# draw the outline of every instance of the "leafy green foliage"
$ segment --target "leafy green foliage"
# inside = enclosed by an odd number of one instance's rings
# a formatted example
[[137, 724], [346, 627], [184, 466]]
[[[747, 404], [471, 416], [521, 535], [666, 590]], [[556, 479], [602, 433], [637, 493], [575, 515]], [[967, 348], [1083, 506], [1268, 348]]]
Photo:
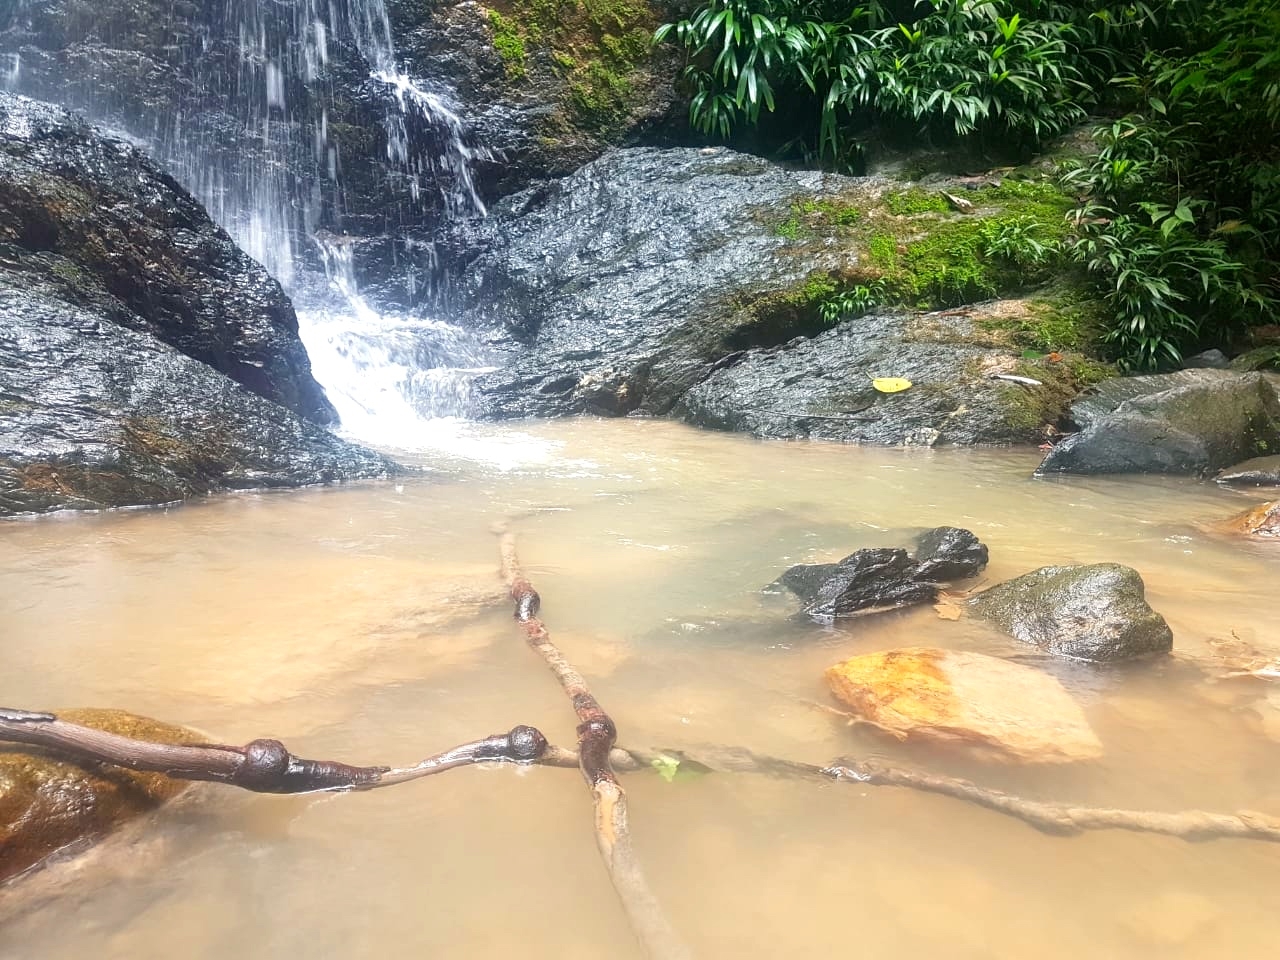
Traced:
[[1260, 0], [1243, 3], [1208, 3], [1196, 28], [1179, 46], [1148, 54], [1143, 74], [1129, 78], [1128, 85], [1141, 92], [1146, 111], [1125, 116], [1098, 130], [1098, 156], [1068, 171], [1065, 180], [1087, 196], [1077, 215], [1078, 239], [1071, 251], [1097, 281], [1114, 315], [1105, 339], [1125, 368], [1150, 369], [1178, 363], [1186, 351], [1224, 342], [1245, 323], [1274, 323], [1280, 315], [1280, 283], [1274, 254], [1280, 242], [1280, 157], [1276, 150], [1280, 128], [1280, 6]]
[[859, 284], [829, 297], [819, 305], [820, 316], [828, 324], [834, 324], [842, 320], [864, 315], [884, 302], [886, 295], [885, 285], [880, 280], [867, 284]]
[[1099, 35], [1139, 32], [1136, 28], [1156, 18], [1144, 4], [1051, 3], [1040, 0], [924, 0], [918, 3], [875, 0], [856, 6], [834, 0], [705, 0], [687, 19], [661, 26], [654, 37], [683, 45], [691, 56], [686, 75], [694, 89], [690, 115], [695, 128], [727, 138], [739, 123], [757, 124], [762, 111], [775, 111], [779, 97], [807, 102], [816, 112], [816, 153], [838, 167], [850, 162], [858, 119], [867, 117], [911, 123], [928, 132], [963, 136], [978, 132], [1036, 142], [1083, 119], [1103, 72], [1133, 65], [1130, 58], [1094, 53]]
[[[1033, 147], [1097, 111], [1117, 116], [1098, 132], [1098, 155], [1068, 171], [1065, 183], [1083, 199], [1071, 220], [1051, 225], [1052, 199], [1038, 210], [967, 224], [944, 219], [924, 236], [872, 235], [866, 259], [884, 272], [888, 297], [903, 302], [952, 303], [1008, 288], [1011, 275], [1044, 279], [1073, 261], [1093, 280], [1111, 315], [1104, 320], [1106, 344], [1122, 367], [1147, 369], [1176, 364], [1188, 350], [1227, 342], [1246, 323], [1280, 323], [1280, 48], [1280, 5], [1273, 0], [1167, 0], [1163, 3], [1098, 0], [867, 0], [699, 0], [686, 18], [660, 27], [655, 39], [677, 43], [687, 51], [693, 126], [722, 138], [776, 110], [811, 117], [802, 135], [807, 155], [839, 170], [854, 166], [859, 138], [867, 129], [910, 130], [934, 140], [975, 138], [988, 145]], [[909, 218], [947, 212], [939, 195], [911, 189], [888, 199], [891, 214]], [[793, 216], [778, 232], [795, 240], [804, 233], [804, 217]], [[1006, 183], [996, 190], [1043, 189]]]

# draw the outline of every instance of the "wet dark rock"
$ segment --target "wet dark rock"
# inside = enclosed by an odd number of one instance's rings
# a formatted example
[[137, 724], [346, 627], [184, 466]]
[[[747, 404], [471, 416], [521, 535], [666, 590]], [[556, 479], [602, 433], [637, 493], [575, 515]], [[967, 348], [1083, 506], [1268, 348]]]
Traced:
[[399, 468], [381, 456], [342, 441], [322, 427], [252, 393], [224, 375], [146, 334], [119, 324], [111, 312], [70, 304], [56, 287], [0, 269], [0, 514], [164, 503], [226, 489], [301, 485], [389, 475]]
[[411, 73], [447, 84], [480, 143], [497, 152], [495, 160], [481, 163], [480, 176], [488, 196], [502, 196], [523, 189], [536, 180], [564, 176], [616, 145], [680, 141], [689, 137], [686, 101], [675, 83], [684, 61], [674, 45], [649, 46], [649, 35], [668, 15], [670, 4], [648, 0], [617, 0], [609, 3], [551, 6], [523, 0], [484, 4], [466, 0], [387, 0], [398, 48]]
[[[107, 764], [79, 763], [63, 759], [38, 748], [0, 744], [0, 883], [36, 866], [53, 854], [101, 839], [126, 822], [155, 809], [187, 789], [190, 784], [155, 773], [137, 772]], [[191, 731], [117, 710], [60, 710], [59, 717], [71, 722], [125, 736], [161, 743], [184, 744], [201, 742], [206, 739]]]
[[1274, 382], [1265, 375], [1213, 370], [1185, 370], [1171, 374], [1115, 379], [1099, 384], [1073, 405], [1070, 414], [1082, 430], [1052, 448], [1036, 472], [1040, 473], [1166, 473], [1204, 475], [1280, 447], [1280, 402]]
[[919, 568], [905, 550], [892, 548], [869, 548], [858, 551], [841, 561], [803, 607], [801, 613], [815, 620], [824, 621], [857, 615], [861, 613], [932, 601], [937, 595], [938, 583], [917, 579]]
[[927, 531], [918, 537], [916, 543], [915, 559], [919, 565], [919, 575], [927, 579], [946, 581], [970, 578], [977, 575], [987, 565], [989, 557], [988, 548], [971, 531], [953, 527], [939, 527]]
[[[328, 29], [325, 58], [308, 54], [305, 43], [313, 37], [306, 4], [237, 0], [206, 0], [200, 3], [166, 0], [29, 0], [0, 6], [0, 64], [18, 57], [9, 89], [78, 109], [99, 123], [129, 133], [208, 206], [225, 226], [236, 220], [237, 237], [252, 232], [248, 217], [256, 214], [276, 232], [256, 255], [281, 247], [307, 254], [306, 231], [315, 223], [380, 231], [408, 216], [437, 211], [438, 191], [422, 191], [427, 207], [414, 201], [408, 179], [387, 169], [386, 105], [392, 93], [369, 79], [369, 70], [347, 29]], [[261, 206], [257, 211], [239, 207], [242, 197]]]
[[1218, 474], [1214, 479], [1219, 483], [1235, 486], [1280, 486], [1280, 454], [1263, 457], [1258, 457], [1230, 467]]
[[279, 284], [231, 241], [184, 189], [132, 146], [103, 136], [66, 110], [23, 98], [0, 93], [0, 268], [15, 276], [26, 274], [48, 278], [70, 303], [91, 303], [117, 323], [150, 335], [219, 370], [259, 395], [321, 424], [334, 420], [334, 411], [311, 373], [308, 357], [298, 336], [296, 314]]
[[[442, 149], [448, 126], [412, 110], [398, 111], [396, 86], [374, 79], [365, 54], [375, 47], [355, 33], [381, 34], [381, 25], [348, 2], [256, 0], [26, 0], [0, 3], [0, 75], [12, 90], [82, 110], [96, 122], [128, 132], [213, 211], [215, 217], [287, 282], [290, 256], [315, 258], [307, 236], [314, 227], [367, 236], [434, 228], [459, 186], [458, 171]], [[688, 135], [687, 114], [674, 81], [684, 62], [674, 45], [652, 50], [647, 39], [663, 15], [645, 0], [555, 6], [515, 0], [491, 7], [466, 0], [387, 0], [396, 59], [419, 88], [438, 97], [463, 119], [476, 185], [487, 200], [570, 171], [615, 144]], [[499, 54], [494, 14], [507, 18], [509, 36], [526, 35], [519, 66]], [[403, 124], [413, 163], [396, 158], [389, 130]], [[272, 234], [250, 246], [257, 216]]]
[[168, 502], [228, 488], [288, 486], [385, 475], [398, 468], [384, 458], [341, 441], [322, 427], [333, 411], [311, 372], [292, 308], [277, 282], [241, 250], [170, 177], [126, 143], [103, 137], [61, 109], [0, 93], [0, 515], [65, 508], [93, 508]]
[[942, 527], [924, 532], [917, 540], [917, 556], [913, 559], [905, 550], [896, 548], [868, 548], [859, 550], [836, 563], [794, 565], [766, 587], [766, 591], [789, 590], [803, 602], [801, 614], [821, 622], [935, 600], [942, 582], [975, 576], [987, 563], [987, 549], [971, 532], [958, 528]]
[[[505, 199], [484, 222], [460, 225], [441, 238], [443, 256], [463, 281], [454, 302], [472, 326], [498, 329], [493, 339], [509, 360], [498, 372], [481, 377], [477, 384], [484, 415], [495, 418], [576, 414], [673, 415], [698, 425], [779, 437], [813, 437], [888, 444], [995, 443], [1031, 440], [1039, 423], [1019, 423], [1011, 409], [1008, 384], [989, 380], [991, 370], [1010, 369], [1017, 358], [983, 340], [966, 314], [872, 314], [828, 328], [804, 290], [815, 273], [845, 276], [858, 269], [856, 245], [836, 243], [795, 244], [777, 231], [797, 202], [837, 201], [846, 206], [871, 205], [888, 182], [785, 169], [759, 158], [718, 149], [616, 150], [562, 180]], [[880, 394], [871, 385], [876, 376], [906, 376], [915, 386], [901, 394]]]
[[784, 589], [789, 591], [802, 600], [809, 601], [819, 590], [837, 571], [840, 563], [825, 563], [823, 564], [798, 564], [789, 568], [774, 581], [764, 588], [765, 592], [778, 593]]
[[1138, 572], [1129, 567], [1112, 563], [1045, 567], [987, 590], [969, 601], [975, 615], [992, 622], [1016, 639], [1031, 644], [1048, 653], [1072, 659], [1100, 662], [1119, 661], [1168, 652], [1172, 646], [1172, 633], [1166, 621], [1146, 603], [1144, 584]]

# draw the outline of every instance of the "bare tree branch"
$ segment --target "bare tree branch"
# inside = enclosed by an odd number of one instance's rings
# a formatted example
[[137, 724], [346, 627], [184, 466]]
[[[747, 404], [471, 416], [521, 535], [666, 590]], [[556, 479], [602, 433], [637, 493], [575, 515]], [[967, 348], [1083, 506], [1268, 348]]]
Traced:
[[[899, 787], [956, 798], [1020, 820], [1044, 833], [1063, 836], [1074, 835], [1090, 830], [1112, 829], [1163, 834], [1191, 841], [1233, 838], [1280, 843], [1280, 818], [1253, 811], [1240, 811], [1228, 814], [1199, 810], [1168, 812], [1093, 807], [1037, 801], [986, 788], [967, 780], [894, 767], [878, 762], [842, 758], [824, 766], [756, 754], [743, 748], [710, 746], [679, 752], [678, 760], [689, 761], [716, 772], [747, 772], [782, 778], [855, 782], [863, 785]], [[615, 769], [630, 771], [651, 768], [663, 753], [615, 748], [611, 759]], [[551, 745], [538, 762], [545, 765], [574, 766], [577, 758], [571, 751]]]
[[499, 529], [503, 573], [515, 605], [514, 616], [523, 628], [528, 644], [543, 657], [568, 696], [579, 719], [577, 763], [594, 797], [597, 844], [614, 886], [642, 946], [653, 960], [683, 960], [691, 955], [670, 924], [646, 880], [631, 841], [625, 794], [610, 763], [616, 736], [616, 726], [588, 688], [587, 683], [550, 639], [549, 633], [539, 617], [540, 597], [520, 568], [514, 536], [509, 530]]
[[537, 729], [519, 725], [507, 733], [464, 744], [405, 768], [381, 766], [353, 766], [339, 762], [307, 760], [291, 754], [278, 739], [257, 739], [243, 746], [208, 744], [182, 745], [142, 741], [61, 720], [54, 715], [0, 707], [0, 740], [47, 748], [81, 760], [106, 762], [131, 769], [159, 772], [177, 779], [220, 782], [256, 792], [290, 794], [324, 791], [365, 790], [406, 782], [467, 764], [490, 761], [533, 762], [540, 758], [548, 743]]

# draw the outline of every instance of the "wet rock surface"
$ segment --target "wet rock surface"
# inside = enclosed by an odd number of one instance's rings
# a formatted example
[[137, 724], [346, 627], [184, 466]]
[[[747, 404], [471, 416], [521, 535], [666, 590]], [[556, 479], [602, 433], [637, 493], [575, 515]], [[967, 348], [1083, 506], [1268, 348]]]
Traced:
[[[554, 6], [517, 0], [489, 6], [467, 0], [390, 0], [386, 3], [258, 0], [24, 0], [0, 5], [0, 65], [11, 90], [73, 107], [138, 139], [244, 243], [262, 226], [274, 234], [252, 250], [284, 275], [290, 259], [267, 256], [286, 243], [294, 255], [315, 260], [307, 235], [316, 226], [370, 237], [433, 228], [449, 207], [448, 196], [458, 188], [457, 156], [448, 157], [449, 123], [422, 110], [397, 108], [404, 89], [370, 74], [393, 67], [460, 118], [477, 188], [488, 199], [525, 187], [542, 177], [563, 175], [617, 143], [687, 134], [687, 115], [674, 81], [684, 62], [673, 46], [652, 50], [647, 40], [664, 13], [644, 0]], [[409, 142], [411, 156], [401, 156], [401, 142]]]
[[970, 531], [952, 527], [942, 527], [926, 531], [917, 538], [917, 552], [914, 559], [903, 548], [867, 548], [859, 550], [836, 563], [800, 565], [791, 567], [765, 589], [772, 592], [784, 587], [803, 601], [800, 616], [823, 622], [932, 601], [936, 598], [942, 582], [975, 576], [987, 564], [988, 550]]
[[319, 424], [332, 418], [332, 409], [311, 373], [289, 300], [262, 267], [243, 254], [176, 183], [126, 143], [103, 137], [59, 108], [0, 94], [0, 331], [0, 514], [161, 503], [233, 487], [288, 486], [385, 475], [397, 468], [386, 459], [337, 439]]
[[919, 568], [905, 550], [889, 548], [870, 548], [857, 551], [839, 562], [803, 606], [801, 614], [820, 622], [930, 601], [937, 597], [938, 582], [919, 579]]
[[950, 527], [939, 527], [926, 531], [917, 538], [915, 557], [919, 567], [919, 575], [931, 579], [950, 581], [969, 578], [978, 575], [989, 561], [989, 550], [972, 532], [962, 528]]
[[[973, 326], [961, 315], [872, 314], [829, 327], [806, 297], [805, 285], [817, 272], [843, 276], [860, 269], [853, 246], [835, 243], [795, 244], [777, 231], [797, 202], [870, 203], [865, 193], [888, 189], [884, 181], [788, 170], [759, 158], [718, 149], [616, 150], [558, 182], [508, 198], [484, 222], [459, 226], [441, 239], [445, 259], [465, 281], [454, 296], [471, 326], [491, 329], [508, 362], [477, 382], [483, 412], [493, 418], [579, 414], [671, 414], [695, 424], [779, 437], [814, 437], [873, 443], [994, 443], [1030, 439], [1035, 430], [1010, 416], [1008, 385], [990, 381], [989, 370], [1007, 368], [1017, 361], [1003, 349], [975, 344]], [[874, 376], [907, 376], [915, 386], [890, 396], [872, 388]]]
[[333, 420], [334, 411], [310, 371], [309, 359], [297, 334], [297, 318], [280, 285], [232, 242], [185, 190], [133, 146], [102, 135], [67, 110], [0, 92], [0, 267], [20, 286], [24, 275], [47, 277], [69, 302], [91, 303], [113, 322], [152, 336], [226, 374], [255, 393], [320, 424]]
[[1200, 369], [1168, 374], [1110, 380], [1095, 387], [1071, 407], [1071, 417], [1082, 429], [1051, 449], [1038, 469], [1040, 474], [1162, 473], [1204, 475], [1280, 448], [1280, 401], [1274, 380], [1263, 374]]
[[12, 284], [0, 269], [0, 515], [70, 508], [85, 509], [171, 502], [226, 489], [289, 486], [385, 476], [399, 469], [379, 455], [344, 442], [323, 428], [253, 394], [226, 377], [149, 336], [110, 322], [101, 312], [76, 307], [50, 292]]
[[668, 16], [665, 3], [634, 0], [552, 7], [527, 0], [483, 4], [467, 0], [387, 0], [398, 47], [413, 73], [446, 83], [462, 107], [478, 141], [496, 152], [495, 160], [481, 164], [485, 193], [497, 197], [521, 190], [536, 180], [567, 175], [615, 145], [688, 139], [687, 108], [675, 82], [684, 62], [674, 46], [650, 47], [651, 32]]
[[15, 91], [70, 106], [143, 142], [168, 170], [205, 201], [224, 224], [240, 219], [238, 237], [253, 230], [249, 210], [236, 208], [241, 196], [264, 206], [255, 213], [278, 234], [265, 242], [308, 254], [305, 233], [311, 221], [336, 227], [346, 222], [364, 229], [382, 229], [423, 206], [415, 204], [407, 178], [390, 175], [387, 162], [386, 86], [375, 83], [347, 25], [346, 10], [318, 39], [311, 18], [339, 7], [305, 0], [294, 3], [230, 0], [191, 3], [168, 0], [33, 0], [0, 8], [0, 59], [19, 58], [9, 85]]
[[1218, 483], [1234, 486], [1280, 486], [1280, 454], [1263, 457], [1259, 457], [1237, 464], [1222, 471], [1215, 479]]
[[1087, 565], [1045, 567], [989, 589], [969, 600], [972, 611], [1014, 637], [1053, 655], [1094, 662], [1120, 661], [1169, 652], [1172, 647], [1172, 632], [1163, 618], [1146, 603], [1144, 583], [1136, 570], [1119, 564], [1104, 563]]
[[[132, 771], [111, 765], [73, 762], [36, 748], [0, 744], [0, 884], [59, 852], [79, 848], [103, 837], [130, 820], [155, 809], [184, 791], [189, 785], [158, 774]], [[129, 737], [163, 743], [197, 743], [205, 739], [192, 731], [117, 710], [86, 709], [59, 711], [60, 719]]]
[[906, 648], [855, 656], [826, 670], [826, 678], [835, 696], [859, 716], [910, 742], [920, 741], [972, 748], [990, 759], [1038, 763], [1061, 763], [1092, 759], [1102, 755], [1102, 747], [1079, 706], [1056, 679], [1038, 669], [971, 652], [923, 648]]

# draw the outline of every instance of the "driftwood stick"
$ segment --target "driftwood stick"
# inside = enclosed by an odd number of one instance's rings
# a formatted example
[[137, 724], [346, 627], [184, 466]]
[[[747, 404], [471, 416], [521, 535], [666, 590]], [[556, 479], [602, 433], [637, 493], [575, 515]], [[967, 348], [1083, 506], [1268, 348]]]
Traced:
[[642, 946], [653, 960], [683, 960], [691, 955], [670, 924], [646, 880], [631, 841], [625, 794], [610, 762], [616, 738], [616, 726], [588, 688], [587, 683], [551, 640], [547, 629], [539, 617], [540, 597], [520, 568], [514, 536], [509, 530], [499, 529], [502, 568], [514, 605], [514, 617], [523, 629], [527, 642], [545, 660], [569, 698], [579, 720], [576, 762], [594, 797], [596, 842], [614, 887]]
[[[681, 758], [717, 772], [744, 772], [794, 779], [824, 780], [906, 788], [959, 799], [1020, 820], [1042, 832], [1065, 837], [1089, 830], [1113, 829], [1162, 834], [1193, 841], [1232, 838], [1280, 842], [1280, 818], [1253, 811], [1240, 811], [1228, 814], [1197, 810], [1166, 812], [1093, 807], [1037, 801], [982, 787], [964, 779], [909, 770], [871, 761], [841, 759], [824, 766], [761, 755], [742, 748], [709, 746], [691, 750], [672, 751]], [[631, 771], [649, 768], [663, 753], [616, 748], [611, 755], [614, 769]], [[572, 766], [577, 762], [573, 752], [551, 744], [538, 762], [545, 765]]]
[[1114, 829], [1170, 835], [1188, 840], [1201, 840], [1231, 837], [1280, 842], [1280, 818], [1252, 811], [1223, 814], [1199, 810], [1165, 812], [1088, 807], [1036, 801], [981, 787], [968, 780], [895, 768], [872, 762], [845, 760], [821, 769], [822, 775], [838, 781], [852, 781], [867, 784], [903, 787], [953, 797], [1020, 819], [1042, 832], [1061, 835], [1074, 835], [1087, 830]]
[[211, 744], [176, 745], [142, 741], [61, 720], [54, 715], [0, 707], [0, 740], [50, 749], [75, 759], [109, 763], [131, 769], [158, 772], [177, 779], [219, 782], [262, 793], [292, 794], [322, 791], [366, 790], [406, 782], [467, 764], [490, 761], [531, 762], [540, 758], [548, 743], [537, 729], [519, 725], [506, 734], [495, 735], [453, 748], [410, 767], [354, 766], [333, 761], [312, 761], [295, 756], [277, 739], [257, 739], [243, 746]]

